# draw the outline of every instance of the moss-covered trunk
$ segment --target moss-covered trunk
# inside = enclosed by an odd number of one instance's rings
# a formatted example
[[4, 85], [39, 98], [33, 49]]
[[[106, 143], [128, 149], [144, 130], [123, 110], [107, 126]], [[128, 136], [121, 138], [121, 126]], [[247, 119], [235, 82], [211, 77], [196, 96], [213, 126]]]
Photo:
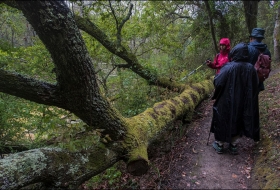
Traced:
[[147, 151], [148, 147], [152, 142], [161, 138], [161, 135], [172, 127], [171, 123], [177, 119], [181, 118], [194, 111], [195, 107], [203, 100], [208, 97], [213, 89], [212, 80], [208, 80], [196, 85], [187, 86], [185, 90], [178, 96], [168, 100], [162, 102], [156, 103], [153, 107], [148, 109], [142, 113], [134, 117], [126, 119], [128, 126], [128, 131], [124, 146], [127, 147], [129, 153], [128, 170], [131, 173], [135, 175], [140, 175], [148, 169], [148, 155]]
[[127, 132], [123, 141], [117, 141], [106, 148], [102, 145], [88, 150], [82, 150], [72, 153], [66, 150], [47, 148], [33, 150], [15, 154], [0, 160], [0, 169], [2, 172], [0, 175], [0, 189], [7, 189], [8, 186], [12, 189], [40, 182], [48, 184], [51, 187], [73, 187], [80, 184], [109, 167], [118, 160], [122, 159], [127, 162], [127, 168], [129, 172], [135, 175], [140, 175], [145, 173], [149, 167], [149, 163], [147, 149], [153, 142], [161, 138], [164, 133], [169, 130], [173, 121], [186, 115], [193, 112], [195, 108], [203, 99], [207, 98], [213, 89], [212, 80], [209, 80], [187, 87], [183, 93], [176, 97], [156, 104], [142, 113], [134, 117], [125, 119]]

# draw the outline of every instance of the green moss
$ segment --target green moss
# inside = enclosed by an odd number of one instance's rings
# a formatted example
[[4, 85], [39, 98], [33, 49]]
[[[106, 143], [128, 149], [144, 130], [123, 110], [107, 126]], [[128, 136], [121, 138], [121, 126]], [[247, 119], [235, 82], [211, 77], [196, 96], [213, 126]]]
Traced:
[[147, 144], [143, 144], [137, 147], [137, 148], [132, 150], [130, 153], [129, 161], [127, 162], [136, 161], [134, 160], [139, 160], [139, 159], [147, 161], [149, 164], [147, 149]]
[[158, 138], [159, 134], [165, 131], [169, 128], [172, 127], [171, 122], [177, 118], [184, 115], [188, 115], [189, 119], [191, 119], [192, 115], [193, 112], [198, 103], [203, 100], [203, 98], [208, 96], [207, 93], [211, 91], [213, 86], [212, 82], [206, 81], [201, 84], [197, 84], [187, 88], [182, 94], [171, 99], [161, 102], [157, 103], [151, 108], [149, 108], [142, 113], [134, 117], [126, 119], [127, 127], [127, 134], [125, 139], [124, 146], [129, 152], [129, 161], [139, 158], [147, 159], [147, 146], [148, 142], [152, 140]]

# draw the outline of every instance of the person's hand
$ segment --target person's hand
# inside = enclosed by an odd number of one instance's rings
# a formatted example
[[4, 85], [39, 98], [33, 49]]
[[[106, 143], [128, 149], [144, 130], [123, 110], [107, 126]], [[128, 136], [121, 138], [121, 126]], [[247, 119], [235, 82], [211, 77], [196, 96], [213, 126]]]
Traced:
[[206, 65], [207, 65], [211, 64], [211, 60], [206, 60]]

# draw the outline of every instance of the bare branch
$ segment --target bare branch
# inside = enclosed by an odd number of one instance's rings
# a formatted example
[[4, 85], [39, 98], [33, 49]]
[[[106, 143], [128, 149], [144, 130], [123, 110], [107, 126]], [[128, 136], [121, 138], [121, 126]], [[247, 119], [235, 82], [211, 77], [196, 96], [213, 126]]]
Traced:
[[107, 74], [104, 78], [104, 80], [107, 80], [110, 75], [117, 67], [116, 65], [113, 65], [113, 67]]
[[109, 0], [109, 6], [110, 8], [116, 23], [117, 31], [119, 27], [119, 25], [118, 20], [116, 16], [114, 8], [112, 7], [111, 0]]
[[129, 10], [127, 15], [122, 21], [118, 27], [117, 32], [117, 40], [118, 38], [117, 43], [117, 45], [120, 45], [121, 43], [121, 32], [122, 28], [124, 25], [126, 21], [128, 21], [132, 13], [133, 4], [130, 4]]

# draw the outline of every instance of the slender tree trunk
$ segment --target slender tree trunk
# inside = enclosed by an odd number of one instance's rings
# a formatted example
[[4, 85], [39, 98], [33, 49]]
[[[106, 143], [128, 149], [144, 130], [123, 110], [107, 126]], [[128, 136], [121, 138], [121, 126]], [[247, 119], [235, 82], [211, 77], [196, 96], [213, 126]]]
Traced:
[[219, 38], [229, 38], [230, 30], [229, 32], [230, 28], [229, 24], [228, 24], [226, 19], [220, 10], [216, 10], [215, 12], [215, 16], [217, 16], [220, 22], [220, 27], [218, 29]]
[[213, 43], [213, 44], [215, 48], [216, 52], [219, 52], [219, 47], [218, 49], [217, 42], [215, 33], [215, 29], [212, 18], [213, 18], [211, 9], [208, 1], [204, 1], [206, 6], [207, 11], [209, 16], [209, 24], [211, 32]]
[[253, 28], [257, 27], [257, 21], [258, 9], [258, 5], [259, 1], [258, 0], [256, 1], [251, 1], [243, 0], [244, 9], [245, 13], [245, 17], [248, 30], [249, 34], [250, 34]]
[[274, 57], [277, 64], [280, 60], [280, 19], [279, 21], [280, 17], [280, 6], [278, 6], [277, 13], [276, 12], [276, 17], [275, 24], [273, 37], [274, 43]]

